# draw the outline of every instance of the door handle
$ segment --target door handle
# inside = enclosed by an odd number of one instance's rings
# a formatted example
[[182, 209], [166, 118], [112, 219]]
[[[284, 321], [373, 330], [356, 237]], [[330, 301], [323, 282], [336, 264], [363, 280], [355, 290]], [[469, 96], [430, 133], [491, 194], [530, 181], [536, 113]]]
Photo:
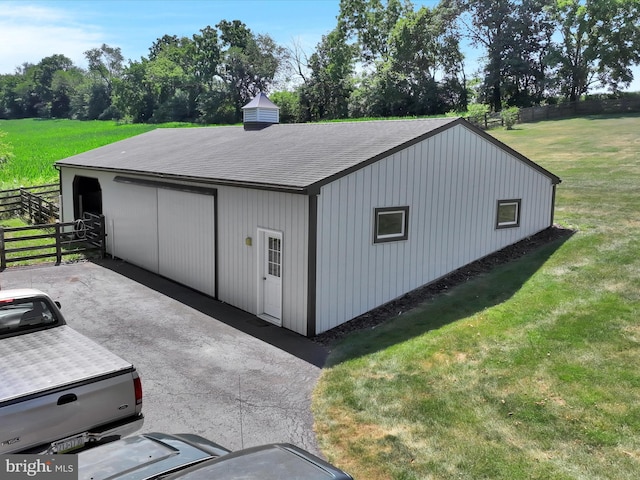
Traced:
[[60, 397], [57, 402], [57, 405], [62, 405], [77, 401], [77, 397], [76, 395], [71, 393], [72, 394], [66, 394]]

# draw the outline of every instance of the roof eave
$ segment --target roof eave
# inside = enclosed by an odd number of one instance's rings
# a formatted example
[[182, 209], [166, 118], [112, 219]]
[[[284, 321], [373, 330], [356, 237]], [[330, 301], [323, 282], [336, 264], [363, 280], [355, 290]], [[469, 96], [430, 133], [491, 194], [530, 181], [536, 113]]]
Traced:
[[103, 167], [95, 167], [69, 164], [62, 162], [56, 162], [56, 165], [60, 166], [85, 170], [102, 171], [122, 175], [133, 175], [142, 176], [155, 179], [190, 182], [206, 185], [227, 186], [272, 191], [291, 193], [305, 195], [309, 195], [310, 186], [277, 184], [241, 181], [216, 178], [209, 178], [181, 175], [143, 171], [130, 169], [123, 169]]

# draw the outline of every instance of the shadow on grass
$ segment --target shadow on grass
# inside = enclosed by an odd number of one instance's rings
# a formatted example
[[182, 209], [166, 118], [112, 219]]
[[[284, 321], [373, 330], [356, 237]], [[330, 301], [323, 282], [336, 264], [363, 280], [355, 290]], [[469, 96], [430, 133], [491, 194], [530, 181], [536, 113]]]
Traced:
[[573, 234], [572, 230], [553, 227], [463, 267], [438, 280], [405, 295], [330, 331], [317, 336], [315, 340], [331, 347], [334, 352], [329, 358], [326, 367], [365, 355], [384, 350], [390, 347], [475, 314], [504, 302], [516, 293], [535, 273]]

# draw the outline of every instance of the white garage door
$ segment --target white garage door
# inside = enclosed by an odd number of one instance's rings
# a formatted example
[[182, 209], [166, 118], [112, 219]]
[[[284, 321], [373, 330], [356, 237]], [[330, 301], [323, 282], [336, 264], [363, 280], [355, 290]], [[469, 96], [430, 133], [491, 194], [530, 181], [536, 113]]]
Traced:
[[118, 183], [113, 183], [114, 192], [109, 198], [109, 209], [105, 212], [107, 227], [110, 231], [107, 237], [107, 248], [110, 254], [158, 274], [157, 225], [158, 211], [156, 188]]
[[159, 274], [167, 277], [211, 296], [215, 296], [215, 196], [167, 189], [157, 188]]

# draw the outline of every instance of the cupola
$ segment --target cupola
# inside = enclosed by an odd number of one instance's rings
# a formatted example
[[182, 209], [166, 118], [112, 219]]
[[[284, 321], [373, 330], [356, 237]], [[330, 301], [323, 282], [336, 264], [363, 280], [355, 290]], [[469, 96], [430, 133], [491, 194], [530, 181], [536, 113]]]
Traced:
[[260, 92], [257, 96], [252, 99], [248, 104], [242, 107], [243, 113], [243, 122], [245, 130], [256, 130], [264, 128], [272, 124], [279, 123], [279, 107], [269, 100], [269, 99], [264, 93]]

